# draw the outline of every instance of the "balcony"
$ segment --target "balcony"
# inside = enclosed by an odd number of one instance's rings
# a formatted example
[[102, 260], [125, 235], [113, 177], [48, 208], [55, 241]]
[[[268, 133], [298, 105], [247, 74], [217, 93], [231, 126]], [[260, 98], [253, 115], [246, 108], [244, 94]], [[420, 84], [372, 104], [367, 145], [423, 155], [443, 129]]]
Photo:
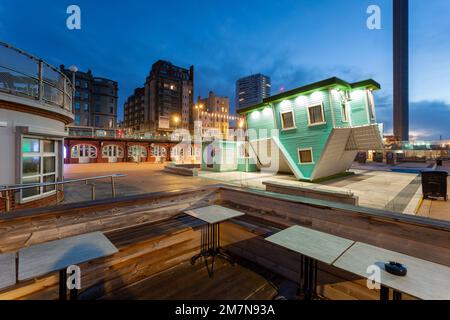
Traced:
[[51, 112], [63, 117], [67, 123], [72, 122], [74, 117], [72, 109], [73, 86], [70, 80], [56, 68], [42, 60], [6, 43], [0, 42], [0, 100], [34, 109], [39, 109], [45, 113]]

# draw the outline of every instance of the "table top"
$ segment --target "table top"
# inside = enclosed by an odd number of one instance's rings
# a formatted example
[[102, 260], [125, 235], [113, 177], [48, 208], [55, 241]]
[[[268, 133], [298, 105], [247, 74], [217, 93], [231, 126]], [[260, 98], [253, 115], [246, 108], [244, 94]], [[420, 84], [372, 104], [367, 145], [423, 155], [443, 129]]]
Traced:
[[185, 213], [195, 218], [199, 219], [208, 223], [209, 224], [214, 224], [218, 223], [223, 222], [230, 219], [245, 215], [244, 213], [217, 205], [210, 206], [191, 210], [186, 211]]
[[0, 254], [0, 289], [3, 289], [11, 286], [15, 284], [16, 282], [16, 254], [14, 253], [7, 253], [5, 254]]
[[19, 251], [19, 281], [28, 280], [67, 268], [68, 266], [80, 264], [92, 260], [108, 256], [118, 252], [117, 248], [100, 232], [85, 234], [81, 235], [48, 242], [24, 248]]
[[327, 264], [331, 264], [347, 249], [354, 244], [354, 241], [339, 237], [330, 234], [299, 226], [294, 226], [268, 237], [266, 240], [273, 243], [322, 262]]
[[[381, 267], [381, 275], [380, 284], [423, 300], [446, 300], [450, 299], [450, 268], [446, 266], [441, 265], [417, 258], [358, 242], [356, 243], [337, 260], [333, 265], [362, 277], [367, 278], [371, 275], [366, 272], [368, 267], [372, 265], [377, 265]], [[407, 276], [401, 277], [389, 274], [384, 269], [384, 263], [389, 261], [397, 262], [406, 265], [407, 269]]]

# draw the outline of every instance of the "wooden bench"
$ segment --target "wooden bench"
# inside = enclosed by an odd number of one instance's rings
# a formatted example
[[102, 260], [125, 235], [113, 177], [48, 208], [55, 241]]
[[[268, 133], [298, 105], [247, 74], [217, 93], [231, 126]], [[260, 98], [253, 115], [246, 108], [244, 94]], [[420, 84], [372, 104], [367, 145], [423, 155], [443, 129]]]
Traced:
[[296, 184], [292, 184], [270, 181], [264, 181], [263, 183], [266, 187], [266, 191], [271, 192], [290, 195], [300, 196], [309, 198], [341, 203], [353, 205], [357, 206], [359, 202], [359, 197], [355, 195], [351, 192], [345, 192], [337, 190], [328, 190], [324, 188], [316, 187], [307, 187]]
[[165, 166], [164, 171], [163, 169], [164, 172], [178, 175], [187, 176], [198, 176], [198, 170], [197, 168], [179, 167], [172, 165], [167, 165], [169, 166]]

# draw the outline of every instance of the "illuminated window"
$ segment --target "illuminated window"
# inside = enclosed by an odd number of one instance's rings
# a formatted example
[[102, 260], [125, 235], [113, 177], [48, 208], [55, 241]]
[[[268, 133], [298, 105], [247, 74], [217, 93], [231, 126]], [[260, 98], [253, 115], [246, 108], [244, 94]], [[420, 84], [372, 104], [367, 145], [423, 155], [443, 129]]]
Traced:
[[[49, 140], [44, 140], [36, 138], [23, 138], [22, 143], [22, 165], [21, 180], [22, 184], [47, 183], [56, 182], [57, 174], [57, 141]], [[21, 200], [32, 200], [55, 192], [55, 185], [39, 187], [21, 190]]]
[[94, 146], [86, 144], [79, 144], [81, 145], [76, 145], [72, 147], [71, 152], [71, 158], [96, 158], [97, 156], [97, 148]]
[[123, 158], [124, 154], [123, 148], [121, 146], [115, 145], [110, 145], [103, 147], [102, 152], [102, 154], [103, 158], [112, 157], [116, 157]]

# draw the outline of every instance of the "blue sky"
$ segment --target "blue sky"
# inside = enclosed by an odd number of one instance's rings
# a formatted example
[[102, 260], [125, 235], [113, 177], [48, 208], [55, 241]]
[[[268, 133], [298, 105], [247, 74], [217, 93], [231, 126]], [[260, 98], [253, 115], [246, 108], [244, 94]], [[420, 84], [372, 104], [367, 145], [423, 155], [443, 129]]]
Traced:
[[[336, 75], [350, 82], [372, 77], [382, 84], [382, 90], [377, 93], [378, 120], [385, 123], [386, 131], [392, 131], [392, 19], [391, 0], [272, 0], [174, 0], [170, 1], [136, 0], [121, 1], [115, 0], [76, 0], [72, 2], [49, 0], [22, 0], [19, 9], [17, 0], [1, 0], [0, 5], [0, 40], [10, 43], [40, 57], [56, 66], [76, 64], [81, 70], [91, 69], [96, 76], [108, 77], [119, 82], [120, 97], [119, 108], [121, 118], [123, 102], [135, 87], [142, 86], [153, 62], [162, 58], [184, 67], [195, 66], [195, 94], [205, 96], [211, 89], [220, 95], [228, 95], [234, 108], [234, 89], [236, 78], [260, 71], [272, 77], [273, 93], [277, 93], [282, 86], [288, 89]], [[450, 138], [450, 18], [450, 0], [410, 0], [411, 38], [411, 132], [422, 139]], [[72, 32], [66, 28], [66, 9], [69, 4], [80, 5], [82, 15], [82, 30]], [[382, 12], [382, 30], [369, 30], [366, 26], [366, 8], [372, 4], [380, 5]]]

